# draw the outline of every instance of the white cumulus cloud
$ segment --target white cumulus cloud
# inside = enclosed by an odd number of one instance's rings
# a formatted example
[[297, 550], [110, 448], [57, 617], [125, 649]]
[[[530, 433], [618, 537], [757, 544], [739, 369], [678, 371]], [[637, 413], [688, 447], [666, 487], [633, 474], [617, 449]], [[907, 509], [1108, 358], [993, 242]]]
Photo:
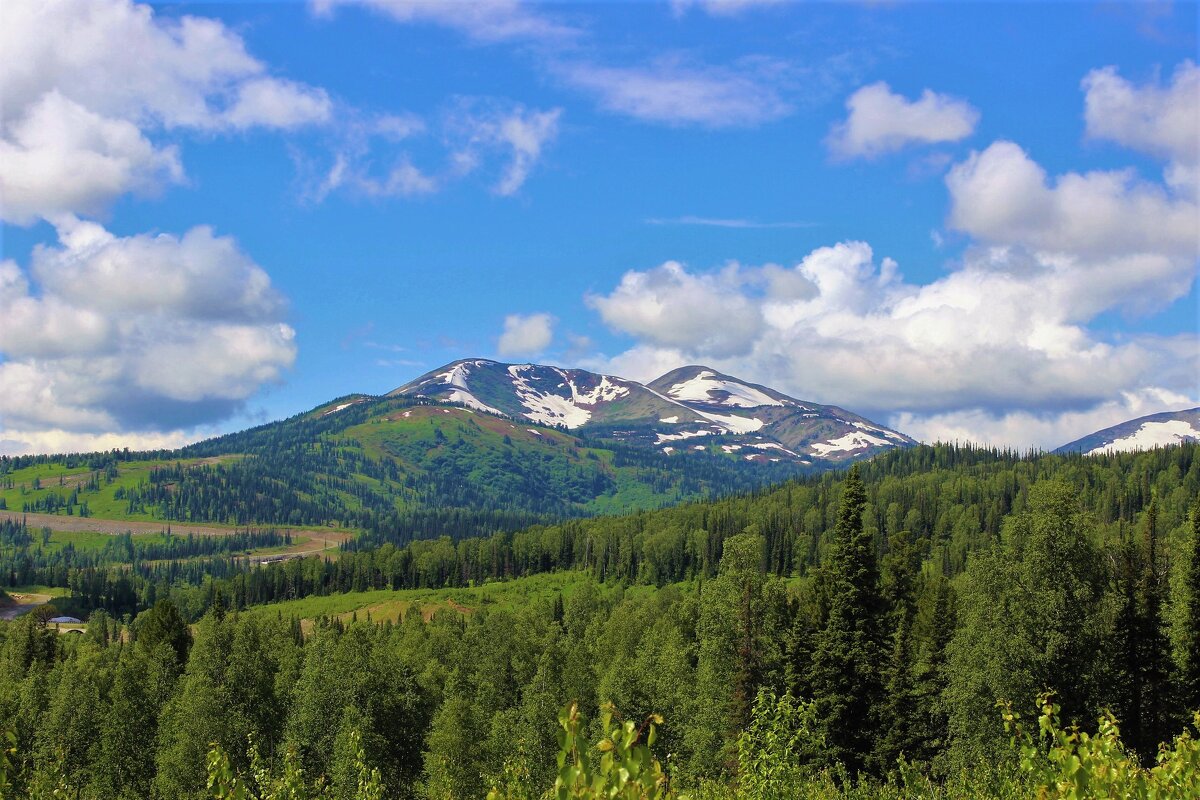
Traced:
[[278, 381], [296, 358], [295, 333], [284, 321], [285, 304], [265, 272], [237, 248], [234, 242], [200, 226], [178, 237], [170, 235], [118, 237], [96, 224], [67, 217], [58, 220], [58, 245], [35, 247], [28, 270], [11, 261], [0, 262], [0, 385], [0, 439], [22, 442], [30, 449], [51, 441], [89, 441], [103, 432], [172, 440], [186, 430], [225, 419], [264, 385]]
[[184, 178], [177, 148], [153, 141], [172, 132], [191, 130], [218, 132], [258, 127], [288, 129], [329, 120], [332, 104], [324, 90], [270, 75], [267, 66], [247, 52], [242, 38], [215, 20], [191, 16], [174, 19], [157, 17], [151, 7], [126, 0], [11, 0], [5, 3], [0, 38], [5, 67], [0, 74], [0, 218], [22, 224], [64, 213], [95, 215], [125, 192], [150, 192]]
[[910, 100], [892, 91], [886, 82], [879, 82], [859, 88], [846, 100], [847, 118], [833, 126], [827, 139], [827, 144], [833, 154], [839, 158], [872, 157], [896, 151], [913, 144], [930, 144], [960, 141], [972, 134], [979, 119], [979, 112], [965, 101], [925, 89], [917, 100]]
[[546, 350], [553, 340], [554, 317], [547, 313], [536, 313], [527, 315], [513, 314], [505, 317], [503, 331], [498, 340], [497, 351], [502, 357], [519, 356], [535, 356]]
[[636, 336], [651, 344], [665, 348], [692, 347], [722, 358], [747, 352], [763, 329], [761, 308], [743, 293], [748, 278], [735, 264], [714, 274], [692, 274], [681, 263], [672, 261], [650, 270], [627, 272], [610, 295], [591, 295], [586, 300], [611, 328]]
[[1168, 86], [1149, 85], [1138, 87], [1120, 76], [1116, 67], [1110, 66], [1092, 71], [1083, 79], [1082, 86], [1085, 91], [1085, 118], [1088, 136], [1115, 141], [1129, 147], [1180, 161], [1200, 159], [1200, 67], [1189, 60], [1177, 66]]
[[[1015, 414], [1054, 420], [1062, 414], [1101, 407], [1125, 396], [1144, 400], [1125, 404], [1132, 410], [1163, 410], [1168, 400], [1196, 394], [1194, 375], [1200, 370], [1200, 342], [1194, 334], [1171, 337], [1138, 336], [1113, 344], [1073, 320], [1080, 315], [1064, 302], [1062, 265], [1054, 262], [1011, 263], [984, 248], [945, 277], [924, 285], [906, 282], [891, 259], [877, 260], [867, 243], [847, 242], [814, 250], [793, 267], [738, 268], [736, 281], [725, 271], [693, 273], [676, 264], [626, 274], [611, 294], [589, 300], [608, 324], [639, 342], [627, 351], [594, 366], [645, 380], [684, 363], [705, 363], [730, 373], [777, 387], [800, 398], [839, 405], [905, 425], [917, 433], [953, 432], [952, 420], [1003, 419]], [[990, 430], [1014, 435], [1008, 444], [1055, 446], [1054, 435], [1063, 425], [1028, 431], [1033, 440], [1019, 438], [1021, 427], [996, 424]]]
[[1138, 87], [1120, 76], [1116, 67], [1110, 66], [1090, 72], [1081, 83], [1085, 93], [1085, 119], [1088, 137], [1108, 140], [1163, 158], [1168, 162], [1167, 179], [1170, 185], [1196, 193], [1200, 180], [1200, 67], [1188, 59], [1177, 66], [1168, 85], [1150, 84]]
[[164, 185], [183, 181], [183, 169], [176, 147], [155, 147], [132, 122], [102, 117], [53, 90], [39, 98], [22, 117], [11, 124], [0, 141], [0, 218], [19, 224], [30, 224], [40, 217], [75, 212], [89, 214], [101, 213], [113, 198], [131, 192], [152, 193]]
[[1027, 250], [1041, 264], [1053, 263], [1059, 304], [1074, 311], [1073, 319], [1087, 318], [1109, 307], [1122, 307], [1139, 314], [1157, 310], [1187, 293], [1195, 277], [1196, 262], [1200, 248], [1200, 207], [1194, 201], [1170, 195], [1161, 185], [1138, 180], [1132, 171], [1068, 173], [1052, 179], [1015, 143], [999, 141], [952, 168], [946, 179], [950, 195], [949, 224], [984, 243], [1014, 250]]

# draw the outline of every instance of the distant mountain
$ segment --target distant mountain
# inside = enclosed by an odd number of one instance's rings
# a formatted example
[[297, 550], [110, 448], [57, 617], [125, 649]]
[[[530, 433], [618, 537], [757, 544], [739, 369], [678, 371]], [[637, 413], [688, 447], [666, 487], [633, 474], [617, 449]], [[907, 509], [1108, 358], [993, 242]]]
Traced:
[[592, 437], [608, 438], [669, 454], [698, 450], [743, 461], [766, 463], [790, 462], [808, 467], [826, 468], [915, 443], [912, 439], [840, 408], [800, 400], [768, 387], [744, 381], [704, 366], [682, 366], [646, 384], [614, 376], [536, 364], [509, 364], [483, 359], [465, 359], [434, 370], [391, 392], [389, 396], [458, 404], [506, 418], [578, 430]]
[[[648, 384], [582, 370], [474, 359], [446, 364], [385, 396], [347, 395], [290, 418], [199, 442], [176, 451], [31, 460], [0, 495], [10, 512], [89, 515], [98, 519], [152, 520], [239, 525], [329, 525], [368, 530], [392, 542], [433, 536], [478, 536], [558, 519], [648, 509], [759, 488], [912, 444], [909, 438], [836, 407], [815, 404], [696, 365], [675, 370]], [[39, 473], [55, 462], [64, 469]]]
[[1067, 453], [1076, 452], [1088, 455], [1095, 455], [1110, 451], [1116, 452], [1151, 449], [1155, 447], [1181, 443], [1200, 441], [1200, 407], [1192, 409], [1151, 415], [1127, 421], [1093, 433], [1056, 449], [1054, 453]]

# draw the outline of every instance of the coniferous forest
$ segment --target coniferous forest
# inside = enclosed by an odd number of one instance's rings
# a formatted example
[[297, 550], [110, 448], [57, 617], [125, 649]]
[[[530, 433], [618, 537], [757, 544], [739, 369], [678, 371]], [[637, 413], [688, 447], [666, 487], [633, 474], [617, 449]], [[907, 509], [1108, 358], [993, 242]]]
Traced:
[[[564, 520], [481, 537], [418, 539], [384, 529], [367, 531], [334, 556], [256, 565], [234, 557], [239, 548], [281, 543], [273, 530], [247, 530], [232, 545], [181, 537], [116, 537], [99, 550], [46, 549], [39, 532], [10, 521], [0, 531], [1, 574], [9, 588], [36, 585], [57, 590], [56, 606], [88, 620], [81, 634], [63, 634], [39, 612], [0, 625], [0, 717], [10, 737], [0, 776], [6, 798], [391, 797], [403, 798], [564, 797], [1189, 797], [1200, 779], [1194, 712], [1200, 709], [1200, 465], [1195, 445], [1097, 457], [1029, 455], [947, 445], [891, 452], [841, 473], [807, 477], [750, 493], [622, 516]], [[329, 604], [363, 597], [351, 614]]]

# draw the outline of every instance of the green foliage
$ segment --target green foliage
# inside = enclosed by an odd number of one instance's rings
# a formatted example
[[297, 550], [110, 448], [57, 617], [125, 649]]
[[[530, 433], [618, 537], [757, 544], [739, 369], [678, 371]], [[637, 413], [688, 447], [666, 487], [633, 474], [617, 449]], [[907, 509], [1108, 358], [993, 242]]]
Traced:
[[1166, 585], [1159, 549], [1156, 501], [1152, 501], [1145, 515], [1141, 535], [1135, 540], [1123, 542], [1116, 552], [1115, 584], [1120, 604], [1113, 634], [1118, 655], [1112, 669], [1117, 690], [1112, 705], [1114, 713], [1123, 721], [1125, 741], [1140, 756], [1143, 763], [1151, 763], [1161, 741], [1170, 733], [1170, 713], [1168, 702], [1171, 668], [1170, 645], [1165, 629], [1163, 613]]
[[337, 413], [313, 412], [198, 443], [174, 452], [97, 454], [15, 459], [0, 456], [0, 500], [7, 508], [37, 513], [247, 525], [339, 525], [370, 530], [378, 541], [400, 542], [446, 533], [458, 538], [576, 516], [655, 508], [692, 498], [748, 490], [794, 476], [800, 468], [794, 464], [757, 464], [735, 459], [688, 454], [670, 458], [655, 447], [638, 446], [491, 416], [407, 399], [359, 397]]
[[[599, 720], [602, 736], [594, 747], [598, 754], [592, 752], [583, 734], [583, 720], [577, 706], [573, 705], [560, 712], [558, 771], [552, 796], [559, 800], [664, 800], [670, 796], [667, 778], [659, 761], [652, 756], [651, 749], [656, 739], [656, 726], [663, 721], [658, 715], [651, 715], [639, 726], [628, 720], [621, 722], [614, 720], [615, 709], [609, 705], [602, 707]], [[489, 800], [509, 800], [497, 787], [488, 793]]]
[[167, 645], [176, 656], [180, 665], [185, 664], [192, 641], [190, 630], [175, 605], [167, 598], [160, 600], [150, 609], [138, 616], [135, 627], [138, 645], [150, 653], [160, 644]]
[[[1128, 800], [1178, 800], [1200, 796], [1200, 743], [1186, 730], [1170, 744], [1162, 743], [1155, 766], [1146, 769], [1122, 742], [1116, 718], [1106, 712], [1100, 716], [1097, 733], [1091, 734], [1074, 725], [1064, 728], [1060, 722], [1060, 708], [1047, 693], [1039, 697], [1038, 732], [1034, 734], [1024, 728], [1018, 715], [1005, 701], [998, 704], [1013, 747], [1019, 754], [1021, 767], [1031, 777], [1038, 800], [1089, 800], [1103, 798], [1124, 798]], [[1200, 711], [1193, 717], [1193, 725], [1200, 728]]]
[[[297, 560], [254, 570], [222, 562], [132, 563], [116, 569], [45, 567], [45, 583], [70, 585], [80, 605], [99, 604], [85, 635], [60, 635], [32, 615], [0, 625], [0, 717], [18, 736], [6, 779], [17, 799], [63, 792], [79, 800], [187, 800], [208, 795], [208, 744], [220, 744], [233, 776], [257, 795], [302, 767], [304, 790], [343, 800], [361, 792], [356, 758], [376, 769], [383, 796], [403, 800], [478, 798], [491, 787], [512, 800], [538, 798], [557, 778], [556, 710], [614, 704], [635, 721], [663, 712], [654, 747], [672, 787], [700, 799], [763, 796], [813, 798], [1027, 798], [1031, 793], [993, 705], [998, 696], [1027, 697], [1048, 686], [1060, 694], [1064, 718], [1091, 736], [1101, 708], [1117, 708], [1126, 686], [1118, 615], [1128, 590], [1139, 626], [1169, 615], [1179, 676], [1187, 675], [1189, 578], [1197, 529], [1187, 514], [1200, 490], [1200, 448], [1189, 446], [1109, 458], [1039, 457], [1023, 460], [953, 448], [920, 448], [860, 466], [861, 493], [848, 475], [798, 481], [759, 494], [607, 519], [577, 520], [478, 538], [446, 538], [342, 552], [337, 560]], [[858, 719], [833, 755], [830, 734], [846, 735], [830, 698], [863, 699], [816, 668], [869, 662], [852, 654], [875, 642], [868, 731]], [[579, 721], [579, 743], [610, 737], [617, 722]], [[1172, 711], [1187, 703], [1187, 681], [1168, 680], [1163, 691]], [[31, 584], [22, 555], [1, 578]], [[1154, 581], [1175, 593], [1154, 613]], [[603, 754], [583, 748], [595, 777]], [[175, 646], [197, 618], [190, 649]], [[1179, 731], [1177, 716], [1158, 738]]]
[[1108, 577], [1092, 534], [1090, 520], [1082, 511], [1073, 488], [1056, 480], [1035, 485], [1027, 509], [1009, 517], [1001, 545], [974, 557], [961, 584], [958, 626], [949, 648], [947, 702], [950, 708], [950, 729], [956, 766], [1003, 757], [1003, 732], [989, 712], [997, 698], [1029, 696], [1048, 689], [1057, 693], [1070, 719], [1096, 718], [1103, 697], [1108, 659], [1105, 636], [1113, 605], [1106, 593]]
[[[250, 767], [248, 779], [238, 774], [224, 749], [215, 742], [206, 755], [207, 786], [209, 795], [217, 800], [333, 800], [338, 796], [327, 786], [324, 778], [309, 782], [294, 748], [286, 751], [278, 768], [274, 770], [263, 760], [251, 738], [248, 749]], [[384, 791], [379, 771], [367, 763], [360, 736], [353, 730], [347, 737], [353, 771], [353, 782], [348, 796], [360, 800], [384, 800]]]
[[797, 700], [789, 694], [778, 696], [768, 689], [759, 690], [754, 704], [750, 723], [737, 740], [738, 761], [737, 782], [739, 794], [753, 799], [782, 798], [794, 795], [797, 785], [808, 779], [812, 771], [809, 766], [817, 759], [825, 743], [818, 731], [815, 704]]
[[17, 736], [15, 732], [7, 727], [0, 731], [0, 797], [8, 797], [12, 789], [12, 784], [10, 778], [13, 768], [12, 760], [16, 753]]
[[751, 707], [766, 669], [764, 620], [773, 597], [767, 586], [773, 582], [762, 574], [764, 539], [756, 534], [744, 533], [725, 540], [718, 576], [702, 586], [697, 632], [699, 640], [694, 701], [689, 746], [693, 754], [692, 770], [713, 774], [735, 759], [733, 744], [739, 731], [749, 722]]

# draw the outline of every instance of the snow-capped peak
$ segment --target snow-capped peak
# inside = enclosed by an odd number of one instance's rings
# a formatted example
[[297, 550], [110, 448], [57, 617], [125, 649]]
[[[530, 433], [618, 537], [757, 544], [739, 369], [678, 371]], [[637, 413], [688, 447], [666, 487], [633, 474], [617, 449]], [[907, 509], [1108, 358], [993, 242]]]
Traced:
[[1099, 455], [1104, 453], [1143, 450], [1189, 442], [1200, 442], [1200, 407], [1176, 411], [1158, 413], [1126, 421], [1095, 432], [1056, 449], [1055, 453], [1081, 453], [1087, 455]]
[[667, 387], [664, 394], [676, 400], [743, 408], [753, 408], [765, 406], [782, 406], [790, 404], [770, 395], [758, 388], [727, 377], [708, 369], [701, 369], [692, 376]]
[[888, 448], [911, 446], [912, 440], [839, 408], [803, 402], [765, 386], [746, 382], [703, 366], [680, 367], [647, 384], [583, 370], [527, 363], [509, 364], [482, 359], [467, 359], [452, 363], [425, 374], [391, 394], [459, 404], [515, 420], [574, 429], [586, 427], [597, 434], [661, 450], [676, 450], [679, 441], [704, 437], [720, 437], [722, 446], [712, 452], [729, 456], [724, 446], [748, 447], [759, 452], [751, 458], [786, 456], [809, 466], [814, 458], [829, 462], [841, 462], [868, 456]]
[[1097, 455], [1112, 451], [1116, 452], [1149, 449], [1191, 441], [1200, 441], [1200, 430], [1193, 426], [1189, 421], [1179, 419], [1160, 422], [1145, 422], [1132, 434], [1118, 438], [1094, 448], [1085, 455]]

